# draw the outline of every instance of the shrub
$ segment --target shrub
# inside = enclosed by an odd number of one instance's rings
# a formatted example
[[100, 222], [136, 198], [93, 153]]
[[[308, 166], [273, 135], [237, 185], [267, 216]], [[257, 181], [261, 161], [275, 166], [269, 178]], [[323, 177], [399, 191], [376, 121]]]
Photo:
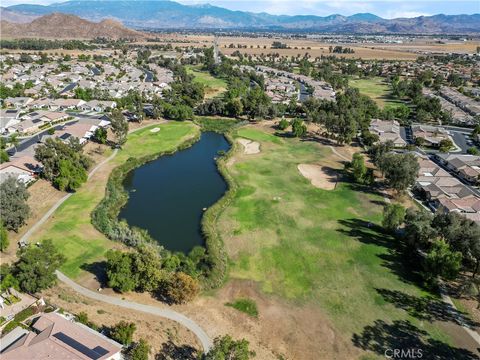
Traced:
[[248, 299], [238, 299], [231, 303], [226, 303], [225, 305], [236, 309], [249, 315], [253, 317], [258, 317], [258, 310], [257, 305], [254, 300]]

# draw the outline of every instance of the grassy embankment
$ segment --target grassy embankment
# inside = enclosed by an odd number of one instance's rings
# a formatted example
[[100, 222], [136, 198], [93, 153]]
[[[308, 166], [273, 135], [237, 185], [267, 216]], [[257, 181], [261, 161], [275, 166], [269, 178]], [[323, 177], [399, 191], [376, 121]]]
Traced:
[[205, 87], [205, 98], [212, 98], [218, 96], [226, 91], [227, 86], [227, 82], [223, 79], [214, 77], [209, 73], [205, 71], [200, 70], [200, 66], [186, 66], [187, 72], [188, 74], [192, 74], [194, 77], [194, 81], [203, 84]]
[[[66, 201], [59, 208], [43, 227], [40, 233], [35, 235], [35, 240], [52, 239], [54, 243], [67, 258], [67, 263], [60, 269], [71, 277], [78, 277], [82, 272], [82, 267], [102, 259], [104, 254], [109, 248], [121, 246], [120, 244], [110, 241], [101, 233], [96, 230], [91, 223], [90, 214], [104, 196], [106, 183], [111, 170], [115, 167], [122, 164], [130, 157], [142, 157], [174, 149], [188, 138], [198, 134], [199, 129], [191, 123], [172, 123], [153, 125], [128, 135], [128, 141], [113, 160], [106, 164], [85, 184], [72, 196]], [[149, 131], [155, 127], [160, 127], [160, 131], [153, 133]]]
[[372, 78], [349, 78], [349, 86], [356, 88], [360, 91], [360, 93], [368, 96], [377, 103], [378, 106], [382, 108], [395, 107], [403, 103], [401, 100], [395, 98], [393, 95], [389, 84], [385, 82], [385, 79], [380, 77], [374, 77]]
[[302, 177], [297, 169], [299, 163], [315, 163], [338, 168], [342, 165], [333, 160], [331, 150], [314, 142], [305, 142], [289, 138], [280, 138], [266, 132], [251, 128], [242, 128], [237, 131], [238, 136], [261, 142], [262, 153], [254, 156], [241, 155], [229, 170], [238, 186], [235, 198], [228, 208], [222, 213], [218, 222], [231, 261], [230, 277], [257, 281], [264, 292], [272, 294], [298, 304], [315, 304], [330, 317], [337, 328], [345, 334], [354, 334], [379, 319], [388, 322], [407, 319], [420, 328], [427, 330], [433, 338], [448, 341], [448, 337], [428, 322], [422, 322], [387, 301], [379, 289], [387, 289], [398, 294], [420, 299], [430, 295], [406, 279], [407, 273], [394, 249], [395, 239], [379, 231], [383, 204], [382, 196], [364, 188], [345, 182], [339, 183], [335, 190], [324, 190], [313, 187], [308, 180]]

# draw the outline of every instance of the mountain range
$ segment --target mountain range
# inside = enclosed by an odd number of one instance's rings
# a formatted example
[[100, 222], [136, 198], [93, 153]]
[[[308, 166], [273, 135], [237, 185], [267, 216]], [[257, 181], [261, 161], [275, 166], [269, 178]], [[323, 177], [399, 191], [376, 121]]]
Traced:
[[297, 15], [293, 16], [235, 11], [207, 4], [199, 5], [184, 5], [170, 0], [119, 0], [115, 1], [107, 0], [97, 0], [83, 1], [74, 0], [65, 2], [48, 5], [20, 4], [3, 8], [2, 14], [7, 12], [8, 20], [13, 21], [11, 17], [36, 17], [57, 12], [75, 15], [93, 21], [99, 21], [109, 18], [115, 19], [127, 26], [142, 29], [219, 29], [304, 31], [338, 33], [364, 33], [368, 34], [379, 33], [402, 34], [410, 33], [423, 34], [471, 34], [480, 33], [480, 14], [464, 15], [438, 15], [409, 18], [385, 19], [370, 13], [363, 13], [347, 16], [336, 14], [323, 17], [311, 15]]

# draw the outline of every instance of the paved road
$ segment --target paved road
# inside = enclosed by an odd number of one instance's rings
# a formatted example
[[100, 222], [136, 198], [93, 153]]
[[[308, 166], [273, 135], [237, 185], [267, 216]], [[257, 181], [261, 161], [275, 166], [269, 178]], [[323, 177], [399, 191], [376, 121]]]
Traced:
[[143, 312], [162, 317], [175, 321], [184, 326], [194, 333], [199, 340], [203, 348], [204, 352], [208, 352], [212, 345], [212, 341], [210, 338], [200, 326], [192, 320], [182, 314], [167, 308], [162, 308], [124, 300], [112, 296], [104, 295], [94, 291], [85, 288], [79, 285], [59, 271], [56, 271], [56, 275], [60, 281], [66, 284], [80, 294], [89, 298], [121, 307]]

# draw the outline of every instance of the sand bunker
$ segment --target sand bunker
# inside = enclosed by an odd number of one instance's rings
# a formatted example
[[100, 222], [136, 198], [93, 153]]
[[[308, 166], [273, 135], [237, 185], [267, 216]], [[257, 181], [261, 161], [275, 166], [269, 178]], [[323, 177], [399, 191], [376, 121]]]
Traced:
[[323, 167], [318, 165], [308, 164], [299, 164], [297, 167], [301, 174], [310, 181], [313, 186], [326, 190], [332, 190], [335, 188], [337, 180], [337, 175], [332, 169]]
[[151, 128], [150, 132], [155, 133], [161, 130], [160, 129], [159, 127], [156, 127], [152, 129]]
[[260, 145], [258, 142], [242, 138], [238, 139], [239, 144], [240, 142], [244, 147], [244, 153], [247, 154], [255, 154], [260, 153]]

